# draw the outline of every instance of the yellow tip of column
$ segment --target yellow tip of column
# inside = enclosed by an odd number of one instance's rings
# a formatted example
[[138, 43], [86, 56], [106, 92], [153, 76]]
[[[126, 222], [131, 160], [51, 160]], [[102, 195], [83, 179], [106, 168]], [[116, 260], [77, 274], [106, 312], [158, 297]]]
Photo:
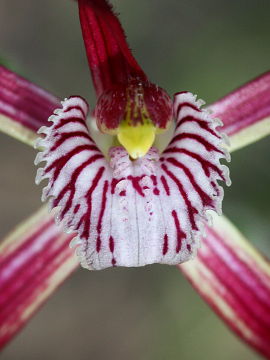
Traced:
[[138, 124], [137, 126], [133, 126], [123, 123], [119, 127], [117, 136], [118, 140], [122, 146], [126, 149], [132, 159], [136, 159], [142, 157], [146, 154], [153, 144], [155, 139], [156, 132], [156, 128], [153, 124], [149, 123], [145, 124]]

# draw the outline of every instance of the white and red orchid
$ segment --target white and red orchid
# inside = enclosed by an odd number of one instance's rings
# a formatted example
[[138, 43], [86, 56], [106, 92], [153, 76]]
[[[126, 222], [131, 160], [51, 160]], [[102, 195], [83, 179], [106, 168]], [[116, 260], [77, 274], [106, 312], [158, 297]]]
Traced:
[[[151, 84], [131, 54], [119, 21], [105, 0], [79, 0], [80, 17], [89, 62], [98, 99], [94, 112], [87, 118], [88, 106], [83, 98], [72, 96], [61, 104], [56, 98], [3, 67], [0, 68], [0, 130], [31, 145], [35, 142], [37, 129], [45, 135], [36, 145], [42, 149], [35, 162], [46, 160], [46, 166], [38, 171], [37, 180], [50, 179], [43, 193], [43, 199], [50, 198], [51, 207], [58, 207], [57, 217], [70, 230], [79, 232], [74, 244], [84, 266], [95, 269], [111, 266], [138, 266], [155, 262], [178, 264], [190, 258], [198, 246], [199, 231], [205, 226], [205, 238], [196, 258], [179, 267], [203, 297], [230, 327], [234, 331], [261, 353], [270, 358], [269, 312], [270, 302], [270, 263], [248, 244], [227, 220], [213, 215], [213, 228], [206, 225], [206, 210], [220, 211], [223, 192], [217, 180], [229, 181], [226, 167], [218, 162], [229, 155], [221, 146], [225, 138], [215, 129], [220, 123], [214, 119], [218, 116], [224, 124], [224, 131], [230, 138], [232, 152], [270, 133], [270, 73], [263, 75], [210, 106], [211, 112], [201, 109], [202, 102], [186, 91], [176, 94], [173, 106], [167, 94], [161, 89]], [[52, 217], [42, 210], [2, 241], [0, 252], [0, 347], [10, 340], [57, 287], [78, 266], [68, 245], [74, 235], [66, 235], [53, 223]], [[173, 115], [176, 120], [167, 136], [157, 134], [169, 128]], [[97, 137], [94, 120], [106, 135]], [[47, 128], [47, 120], [55, 108], [60, 108], [51, 117], [53, 124]], [[160, 146], [159, 135], [165, 137], [166, 148]]]
[[[112, 266], [139, 266], [154, 263], [178, 264], [190, 259], [197, 250], [203, 225], [207, 218], [206, 210], [214, 210], [220, 214], [223, 191], [217, 181], [222, 180], [229, 184], [228, 169], [219, 163], [221, 158], [230, 158], [221, 145], [224, 140], [216, 128], [222, 124], [201, 108], [203, 102], [187, 91], [176, 94], [173, 103], [165, 91], [150, 82], [133, 57], [124, 40], [124, 33], [120, 24], [106, 1], [89, 1], [79, 0], [79, 10], [86, 50], [98, 99], [93, 115], [87, 127], [88, 104], [81, 98], [74, 95], [62, 103], [62, 109], [57, 109], [49, 119], [54, 123], [51, 127], [42, 127], [39, 132], [47, 135], [36, 143], [37, 147], [42, 148], [36, 159], [36, 163], [46, 161], [46, 166], [38, 170], [37, 183], [44, 179], [50, 180], [43, 192], [43, 200], [50, 198], [50, 208], [59, 207], [56, 220], [63, 221], [65, 228], [79, 233], [76, 239], [77, 252], [83, 266], [90, 269], [100, 269]], [[93, 120], [102, 132], [110, 135], [109, 142], [119, 145], [111, 147], [104, 155], [96, 144], [90, 130]], [[155, 146], [156, 134], [168, 130], [174, 116], [176, 121], [173, 137], [162, 154]]]
[[[109, 151], [109, 163], [91, 137], [86, 124], [87, 105], [84, 100], [78, 97], [71, 97], [63, 102], [63, 108], [50, 118], [54, 122], [51, 127], [41, 128], [40, 132], [46, 133], [46, 138], [38, 141], [37, 145], [46, 149], [37, 155], [36, 163], [46, 160], [46, 167], [38, 169], [37, 180], [50, 179], [43, 192], [43, 198], [52, 197], [50, 201], [51, 208], [60, 206], [61, 210], [57, 214], [57, 219], [63, 220], [66, 228], [78, 231], [79, 235], [73, 244], [78, 244], [77, 252], [83, 266], [92, 269], [100, 269], [110, 266], [138, 266], [156, 262], [171, 264], [178, 264], [191, 258], [198, 246], [198, 238], [202, 224], [198, 221], [206, 219], [206, 209], [220, 211], [223, 192], [216, 180], [228, 180], [226, 168], [219, 164], [219, 159], [225, 157], [225, 152], [220, 147], [221, 137], [215, 129], [215, 124], [206, 112], [200, 109], [200, 103], [189, 93], [176, 94], [175, 107], [177, 118], [175, 134], [166, 150], [160, 155], [155, 147], [150, 148], [145, 155], [135, 160], [130, 159], [129, 155], [123, 147], [112, 147]], [[134, 147], [141, 144], [134, 142]]]

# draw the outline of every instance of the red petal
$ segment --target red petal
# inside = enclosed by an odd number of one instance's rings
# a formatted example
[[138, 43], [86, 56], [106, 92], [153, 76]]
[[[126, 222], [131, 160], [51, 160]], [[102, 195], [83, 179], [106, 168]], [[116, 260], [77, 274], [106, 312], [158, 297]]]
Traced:
[[179, 267], [186, 275], [196, 289], [214, 310], [227, 324], [236, 333], [245, 341], [268, 358], [270, 358], [270, 263], [263, 255], [259, 254], [233, 226], [225, 219], [214, 217], [214, 228], [206, 227], [206, 236], [195, 260]]
[[77, 266], [77, 261], [68, 245], [72, 237], [60, 233], [59, 229], [55, 225], [52, 217], [48, 217], [46, 209], [42, 209], [29, 219], [18, 227], [1, 243], [0, 252], [0, 348], [4, 346], [28, 321], [31, 317], [55, 290], [73, 271]]
[[83, 36], [84, 40], [89, 64], [92, 73], [93, 81], [96, 91], [98, 97], [106, 90], [109, 90], [115, 84], [123, 83], [127, 85], [129, 78], [135, 78], [138, 80], [146, 80], [146, 76], [134, 58], [127, 44], [125, 35], [120, 23], [108, 2], [104, 0], [78, 0], [80, 17]]
[[59, 103], [58, 99], [44, 90], [18, 75], [0, 65], [0, 112], [31, 130], [36, 131], [45, 123], [52, 112]]
[[268, 72], [248, 83], [214, 103], [210, 107], [216, 117], [220, 118], [224, 124], [224, 130], [226, 134], [230, 136], [231, 146], [230, 150], [232, 151], [236, 149], [258, 140], [263, 137], [269, 135], [270, 131], [270, 72]]

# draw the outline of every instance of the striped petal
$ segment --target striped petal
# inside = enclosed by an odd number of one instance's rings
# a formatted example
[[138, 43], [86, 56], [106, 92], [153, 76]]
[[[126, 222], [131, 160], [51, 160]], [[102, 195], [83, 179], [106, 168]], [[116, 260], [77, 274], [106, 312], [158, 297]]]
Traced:
[[46, 124], [48, 118], [56, 107], [59, 106], [59, 102], [57, 98], [23, 78], [0, 65], [0, 130], [9, 135], [25, 143], [33, 146], [34, 142], [36, 139], [36, 132], [42, 125]]
[[224, 130], [226, 134], [230, 136], [230, 143], [231, 141], [230, 151], [233, 151], [252, 143], [270, 134], [270, 72], [268, 72], [253, 80], [211, 105], [210, 108], [216, 117], [220, 118], [224, 124]]
[[231, 223], [223, 217], [214, 216], [213, 228], [206, 227], [206, 236], [196, 258], [192, 261], [179, 266], [195, 288], [218, 315], [222, 318], [232, 331], [243, 339], [247, 343], [261, 353], [268, 359], [270, 358], [270, 263], [262, 254], [258, 253]]
[[32, 316], [46, 300], [56, 289], [73, 271], [77, 266], [77, 262], [72, 251], [68, 247], [71, 237], [61, 233], [56, 226], [52, 217], [48, 217], [46, 209], [43, 208], [28, 220], [18, 226], [15, 231], [8, 236], [1, 242], [0, 251], [0, 348], [10, 341], [15, 334], [25, 325]]
[[177, 264], [190, 259], [196, 251], [202, 225], [202, 220], [206, 220], [206, 210], [214, 210], [220, 213], [223, 191], [217, 181], [222, 180], [229, 182], [227, 168], [218, 162], [227, 155], [221, 147], [222, 137], [216, 130], [218, 122], [212, 119], [206, 111], [200, 109], [202, 102], [196, 100], [192, 93], [183, 93], [176, 96], [175, 107], [177, 122], [175, 134], [169, 147], [160, 158], [157, 150], [153, 147], [143, 158], [131, 161], [125, 149], [118, 147], [112, 148], [109, 155], [111, 159], [109, 164], [91, 139], [85, 120], [88, 108], [84, 100], [79, 97], [72, 97], [62, 102], [63, 108], [55, 111], [55, 115], [50, 118], [53, 124], [50, 128], [41, 128], [40, 132], [47, 135], [39, 140], [37, 145], [44, 150], [37, 155], [36, 163], [46, 161], [45, 167], [38, 170], [37, 182], [48, 178], [48, 184], [43, 191], [43, 200], [50, 198], [50, 206], [59, 208], [57, 218], [66, 229], [76, 231], [78, 235], [74, 243], [83, 266], [92, 269], [101, 269], [111, 266], [140, 266], [157, 262], [169, 264]]

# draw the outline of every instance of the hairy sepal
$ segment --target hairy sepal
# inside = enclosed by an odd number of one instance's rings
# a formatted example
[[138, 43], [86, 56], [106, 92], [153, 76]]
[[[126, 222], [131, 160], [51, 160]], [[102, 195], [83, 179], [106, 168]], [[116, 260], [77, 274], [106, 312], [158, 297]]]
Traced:
[[[57, 220], [63, 224], [66, 230], [76, 232], [77, 236], [71, 244], [77, 248], [77, 252], [83, 266], [90, 269], [101, 269], [111, 266], [141, 266], [153, 263], [178, 264], [188, 260], [196, 253], [204, 221], [207, 221], [206, 210], [214, 210], [220, 213], [223, 191], [217, 181], [222, 179], [228, 181], [226, 166], [219, 164], [219, 160], [226, 157], [226, 153], [219, 145], [224, 141], [216, 130], [217, 122], [213, 121], [207, 112], [200, 109], [201, 104], [189, 93], [176, 95], [175, 110], [177, 121], [175, 135], [167, 149], [160, 157], [157, 150], [153, 148], [142, 158], [132, 161], [123, 147], [111, 148], [109, 155], [111, 159], [109, 164], [92, 139], [85, 122], [88, 106], [81, 97], [71, 97], [62, 103], [63, 108], [56, 111], [50, 119], [53, 123], [51, 127], [39, 130], [46, 136], [39, 140], [37, 146], [44, 149], [37, 156], [36, 163], [46, 161], [45, 167], [38, 170], [37, 182], [48, 178], [48, 184], [43, 191], [43, 200], [50, 198], [50, 206], [57, 209]], [[192, 121], [187, 121], [186, 116], [194, 116]]]

